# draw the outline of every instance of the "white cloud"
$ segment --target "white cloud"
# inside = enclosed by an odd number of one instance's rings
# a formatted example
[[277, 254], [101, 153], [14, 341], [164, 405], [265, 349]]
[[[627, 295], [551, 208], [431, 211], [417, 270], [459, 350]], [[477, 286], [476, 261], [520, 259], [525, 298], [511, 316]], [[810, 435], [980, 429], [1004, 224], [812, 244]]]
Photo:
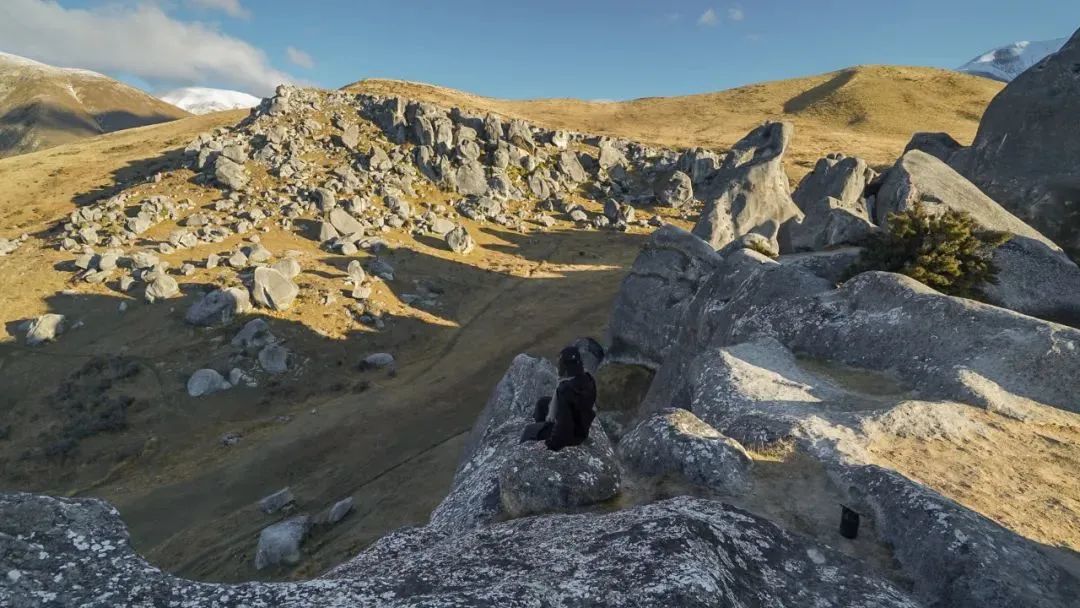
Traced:
[[718, 21], [718, 17], [714, 9], [710, 8], [704, 11], [698, 19], [697, 24], [705, 26], [712, 26], [716, 25]]
[[295, 65], [306, 69], [310, 69], [314, 67], [314, 60], [310, 55], [290, 45], [286, 50], [287, 57], [290, 62]]
[[232, 17], [246, 19], [250, 17], [251, 13], [241, 4], [240, 0], [188, 0], [188, 3], [198, 8], [221, 11]]
[[84, 68], [108, 73], [134, 76], [160, 88], [207, 84], [240, 89], [259, 95], [268, 95], [279, 83], [296, 81], [290, 75], [274, 68], [261, 50], [239, 39], [226, 35], [206, 24], [180, 21], [168, 15], [156, 4], [141, 4], [127, 8], [116, 5], [96, 10], [68, 9], [51, 0], [1, 0], [0, 5], [0, 49], [58, 66]]
[[742, 8], [738, 7], [729, 8], [727, 12], [729, 21], [742, 21], [745, 16]]
[[665, 20], [670, 23], [675, 23], [681, 20], [682, 16], [680, 13], [675, 12], [673, 13], [669, 13], [664, 16]]

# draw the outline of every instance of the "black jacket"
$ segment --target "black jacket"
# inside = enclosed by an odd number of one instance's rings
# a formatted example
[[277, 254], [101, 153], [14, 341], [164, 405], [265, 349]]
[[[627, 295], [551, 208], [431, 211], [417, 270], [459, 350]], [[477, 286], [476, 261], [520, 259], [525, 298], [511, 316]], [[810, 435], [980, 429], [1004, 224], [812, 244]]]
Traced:
[[556, 391], [554, 421], [550, 436], [544, 441], [549, 449], [557, 451], [564, 447], [582, 444], [586, 440], [595, 416], [596, 387], [594, 379], [590, 374], [583, 372], [560, 382]]

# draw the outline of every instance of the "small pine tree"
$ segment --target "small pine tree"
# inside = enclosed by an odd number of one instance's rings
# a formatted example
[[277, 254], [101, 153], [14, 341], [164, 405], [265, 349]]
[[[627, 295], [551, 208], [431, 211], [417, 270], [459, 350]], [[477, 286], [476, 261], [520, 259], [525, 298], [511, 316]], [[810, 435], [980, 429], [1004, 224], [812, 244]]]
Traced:
[[866, 271], [877, 270], [904, 274], [948, 295], [980, 299], [983, 284], [996, 284], [997, 267], [992, 262], [993, 251], [1012, 237], [1007, 233], [982, 229], [968, 213], [951, 209], [938, 213], [931, 212], [924, 205], [917, 203], [907, 210], [889, 215], [887, 229], [869, 238], [859, 260], [849, 269], [847, 278]]

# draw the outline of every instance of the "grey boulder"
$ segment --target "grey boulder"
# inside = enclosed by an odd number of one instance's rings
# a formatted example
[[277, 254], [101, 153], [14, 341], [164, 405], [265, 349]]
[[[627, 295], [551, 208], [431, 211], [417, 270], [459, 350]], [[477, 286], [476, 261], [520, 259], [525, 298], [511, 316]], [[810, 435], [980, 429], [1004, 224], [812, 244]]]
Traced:
[[25, 340], [27, 344], [32, 346], [55, 340], [57, 336], [63, 332], [64, 328], [65, 316], [60, 314], [52, 313], [47, 313], [36, 318], [29, 324], [26, 335]]
[[308, 533], [311, 524], [307, 515], [300, 515], [264, 528], [260, 533], [255, 556], [255, 569], [261, 570], [269, 566], [280, 565], [295, 565], [301, 560], [300, 547]]
[[254, 299], [260, 306], [277, 310], [286, 310], [291, 307], [299, 292], [299, 287], [279, 271], [269, 267], [260, 267], [255, 270], [254, 277], [253, 293]]
[[235, 315], [241, 314], [251, 311], [251, 306], [248, 291], [234, 287], [222, 289], [217, 289], [204, 295], [189, 307], [185, 315], [185, 321], [190, 324], [201, 326], [224, 325], [230, 322]]
[[219, 373], [212, 369], [199, 369], [189, 379], [186, 386], [189, 396], [194, 397], [198, 397], [212, 394], [216, 392], [229, 389], [231, 386], [227, 380]]

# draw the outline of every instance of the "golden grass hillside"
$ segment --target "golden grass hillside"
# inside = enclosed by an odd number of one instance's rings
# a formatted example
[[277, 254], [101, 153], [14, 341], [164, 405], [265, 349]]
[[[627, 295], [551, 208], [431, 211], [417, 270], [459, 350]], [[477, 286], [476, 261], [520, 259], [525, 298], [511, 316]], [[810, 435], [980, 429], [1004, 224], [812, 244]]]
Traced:
[[154, 124], [190, 116], [187, 112], [128, 85], [90, 71], [57, 68], [12, 55], [0, 53], [0, 157], [21, 154], [51, 147], [88, 137], [144, 125]]
[[821, 75], [748, 85], [724, 91], [677, 97], [650, 97], [621, 102], [594, 102], [572, 99], [506, 100], [483, 97], [438, 86], [394, 80], [363, 80], [344, 88], [350, 91], [403, 96], [530, 120], [544, 126], [627, 138], [666, 146], [727, 148], [764, 120], [787, 120], [796, 126], [795, 137], [788, 155], [788, 169], [792, 178], [802, 177], [818, 158], [831, 151], [861, 156], [873, 165], [892, 164], [915, 131], [946, 131], [962, 143], [971, 143], [985, 107], [1004, 85], [992, 80], [935, 68], [872, 65], [853, 67]]

